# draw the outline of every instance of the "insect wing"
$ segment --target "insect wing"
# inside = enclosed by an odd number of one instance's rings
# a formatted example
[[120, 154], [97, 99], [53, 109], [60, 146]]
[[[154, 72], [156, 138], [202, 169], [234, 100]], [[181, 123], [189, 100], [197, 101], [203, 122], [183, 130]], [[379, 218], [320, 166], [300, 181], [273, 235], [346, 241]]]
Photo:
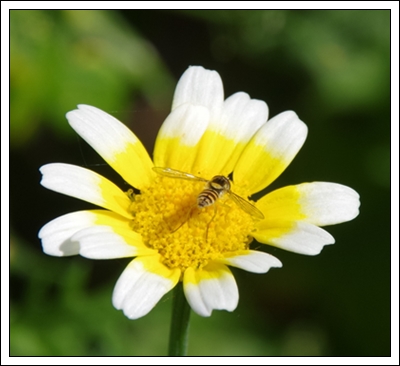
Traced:
[[157, 173], [163, 176], [169, 177], [172, 178], [188, 180], [197, 181], [207, 182], [209, 181], [205, 179], [191, 174], [169, 168], [158, 167], [154, 167], [151, 169]]
[[228, 191], [229, 197], [235, 202], [237, 206], [250, 215], [259, 219], [264, 219], [264, 214], [257, 208], [252, 204], [244, 199], [233, 192], [232, 191]]

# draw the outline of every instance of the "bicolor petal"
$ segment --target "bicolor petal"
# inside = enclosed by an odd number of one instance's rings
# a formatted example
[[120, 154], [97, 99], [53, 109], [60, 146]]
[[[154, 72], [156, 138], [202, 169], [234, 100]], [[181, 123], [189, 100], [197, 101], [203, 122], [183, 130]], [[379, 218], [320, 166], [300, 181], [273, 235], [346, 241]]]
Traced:
[[304, 222], [297, 221], [293, 222], [278, 220], [265, 220], [257, 226], [259, 226], [258, 230], [253, 233], [253, 237], [259, 242], [271, 245], [289, 251], [306, 255], [315, 255], [319, 254], [325, 245], [334, 244], [335, 240], [328, 232], [314, 225]]
[[210, 262], [207, 266], [200, 270], [197, 270], [191, 267], [187, 268], [184, 274], [183, 282], [185, 295], [187, 300], [194, 311], [202, 316], [210, 316], [214, 309], [232, 311], [237, 307], [238, 300], [239, 296], [236, 282], [228, 267], [222, 264], [214, 262]]
[[54, 219], [42, 227], [38, 234], [39, 238], [41, 239], [43, 250], [46, 254], [54, 256], [67, 256], [79, 254], [80, 247], [78, 242], [71, 240], [72, 236], [81, 230], [98, 225], [107, 224], [116, 227], [129, 228], [129, 224], [130, 220], [124, 218], [119, 215], [109, 211], [103, 210], [94, 210], [90, 211], [80, 211], [67, 214]]
[[116, 284], [113, 294], [113, 304], [118, 310], [122, 310], [127, 317], [131, 319], [136, 319], [145, 315], [157, 304], [160, 299], [176, 285], [179, 280], [180, 274], [180, 270], [176, 269], [172, 270], [164, 266], [160, 261], [159, 255], [151, 255], [137, 258], [132, 261], [123, 272]]
[[301, 220], [315, 225], [322, 226], [336, 224], [348, 221], [353, 219], [358, 215], [360, 203], [358, 193], [349, 187], [340, 184], [321, 182], [314, 182], [284, 187], [268, 194], [257, 202], [257, 206], [264, 214], [268, 218], [274, 220], [280, 219], [289, 221], [294, 220]]
[[257, 130], [267, 121], [268, 115], [268, 107], [264, 101], [250, 99], [247, 93], [239, 92], [229, 97], [224, 103], [220, 118], [216, 120], [211, 120], [204, 135], [199, 143], [198, 153], [194, 170], [207, 173], [210, 177], [218, 174], [227, 175], [231, 173], [240, 155], [249, 141]]
[[275, 267], [277, 268], [282, 267], [282, 263], [276, 258], [270, 254], [258, 251], [250, 250], [244, 250], [244, 251], [233, 253], [229, 253], [225, 254], [223, 258], [216, 260], [219, 262], [251, 272], [256, 273], [264, 273], [268, 272], [270, 268]]
[[128, 228], [115, 227], [106, 225], [96, 225], [96, 226], [83, 229], [72, 236], [71, 241], [74, 242], [79, 243], [79, 254], [84, 257], [92, 259], [110, 259], [136, 256], [143, 255], [156, 254], [157, 252], [145, 246], [141, 239], [141, 235]]
[[234, 181], [247, 189], [250, 194], [255, 193], [263, 189], [275, 180], [286, 168], [294, 158], [304, 143], [307, 135], [307, 127], [298, 117], [293, 111], [286, 111], [274, 117], [258, 130], [245, 148], [238, 161], [234, 169]]
[[160, 167], [166, 167], [176, 169], [190, 173], [196, 173], [192, 171], [194, 162], [198, 151], [198, 143], [205, 131], [208, 125], [210, 117], [209, 111], [206, 107], [202, 106], [186, 103], [174, 109], [166, 119], [161, 127], [157, 137], [154, 152], [154, 158], [155, 166]]
[[48, 189], [89, 202], [104, 208], [108, 209], [130, 219], [133, 215], [128, 211], [131, 202], [127, 195], [123, 192], [112, 182], [98, 174], [90, 170], [73, 165], [58, 163], [43, 165], [40, 169], [42, 176], [41, 184]]
[[134, 187], [140, 189], [149, 185], [155, 177], [152, 168], [153, 164], [146, 150], [138, 138], [123, 124], [114, 117], [99, 109], [88, 105], [79, 105], [77, 110], [69, 111], [66, 116], [71, 126], [88, 144], [92, 146], [115, 171], [121, 175], [124, 180]]
[[267, 120], [269, 111], [266, 103], [260, 100], [252, 99], [246, 93], [240, 92], [234, 94], [225, 100], [223, 111], [223, 118], [229, 121], [228, 127], [224, 134], [227, 141], [222, 151], [224, 155], [229, 157], [221, 170], [222, 174], [228, 174], [232, 172], [239, 158], [245, 147], [256, 132]]

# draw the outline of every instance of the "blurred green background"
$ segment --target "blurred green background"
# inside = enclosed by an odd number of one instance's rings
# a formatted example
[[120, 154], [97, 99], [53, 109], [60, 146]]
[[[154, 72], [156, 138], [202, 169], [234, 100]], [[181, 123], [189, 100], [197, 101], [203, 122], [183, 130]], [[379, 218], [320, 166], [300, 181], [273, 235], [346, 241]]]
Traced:
[[308, 140], [293, 163], [269, 189], [310, 181], [338, 182], [356, 189], [361, 195], [361, 213], [355, 221], [327, 228], [336, 240], [336, 244], [325, 248], [318, 257], [303, 256], [270, 247], [265, 248], [285, 265], [263, 276], [233, 269], [241, 292], [239, 306], [233, 313], [215, 311], [209, 319], [193, 314], [190, 332], [189, 355], [389, 356], [390, 349], [390, 11], [125, 11], [10, 11], [11, 40], [10, 205], [11, 227], [10, 250], [10, 323], [11, 355], [166, 355], [170, 318], [171, 294], [162, 299], [153, 311], [142, 319], [130, 321], [110, 304], [113, 286], [129, 260], [93, 261], [79, 257], [53, 258], [42, 253], [37, 233], [44, 224], [62, 214], [92, 207], [87, 203], [49, 191], [40, 186], [39, 166], [52, 162], [65, 162], [90, 168], [123, 186], [123, 182], [68, 125], [64, 114], [81, 103], [94, 105], [110, 113], [128, 125], [151, 151], [159, 127], [168, 114], [176, 81], [190, 64], [217, 70], [223, 79], [226, 97], [237, 91], [246, 91], [253, 98], [266, 100], [272, 116], [291, 108], [309, 127]]

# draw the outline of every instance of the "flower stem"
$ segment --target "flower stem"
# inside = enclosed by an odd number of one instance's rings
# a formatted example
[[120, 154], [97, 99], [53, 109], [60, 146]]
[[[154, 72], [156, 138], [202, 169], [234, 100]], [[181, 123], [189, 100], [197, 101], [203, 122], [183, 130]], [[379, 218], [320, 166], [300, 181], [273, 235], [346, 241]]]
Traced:
[[191, 309], [184, 295], [183, 286], [182, 282], [179, 282], [175, 288], [173, 294], [173, 304], [171, 324], [170, 332], [169, 349], [168, 356], [184, 356], [187, 354], [188, 338], [188, 334], [190, 313]]

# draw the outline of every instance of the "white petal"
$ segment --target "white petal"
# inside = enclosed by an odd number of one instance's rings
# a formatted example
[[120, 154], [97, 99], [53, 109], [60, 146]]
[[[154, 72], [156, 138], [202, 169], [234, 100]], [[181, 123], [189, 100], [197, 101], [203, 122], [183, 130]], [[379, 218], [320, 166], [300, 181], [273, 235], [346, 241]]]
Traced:
[[306, 183], [296, 186], [301, 195], [299, 201], [302, 211], [306, 216], [306, 221], [319, 226], [332, 225], [348, 221], [354, 219], [359, 213], [359, 208], [360, 204], [359, 195], [356, 191], [349, 187], [340, 184], [321, 182], [316, 182], [312, 183]]
[[123, 192], [114, 184], [100, 175], [89, 170], [73, 165], [58, 163], [44, 165], [39, 169], [43, 176], [40, 183], [45, 187], [51, 190], [80, 199], [108, 209], [129, 218], [132, 216], [128, 209], [131, 203], [127, 195]]
[[113, 294], [113, 304], [115, 308], [122, 310], [127, 317], [131, 319], [136, 319], [148, 314], [161, 298], [175, 286], [179, 279], [179, 275], [180, 271], [170, 271], [172, 276], [168, 277], [162, 275], [150, 272], [147, 267], [142, 262], [143, 258], [152, 259], [157, 262], [156, 256], [147, 256], [149, 257], [138, 258], [134, 260], [129, 264], [120, 277], [117, 282]]
[[239, 296], [236, 282], [232, 274], [226, 266], [220, 264], [208, 269], [206, 267], [202, 270], [196, 270], [189, 268], [185, 271], [184, 278], [184, 290], [186, 298], [193, 310], [198, 314], [205, 317], [210, 316], [213, 309], [232, 311], [237, 307]]
[[247, 143], [254, 134], [268, 119], [268, 105], [263, 101], [254, 99], [250, 99], [249, 95], [243, 92], [239, 92], [234, 94], [225, 100], [223, 108], [223, 114], [221, 124], [225, 129], [221, 131], [226, 138], [231, 139], [238, 143]]
[[210, 111], [211, 119], [216, 120], [220, 116], [224, 98], [223, 86], [222, 81], [219, 75], [216, 71], [207, 70], [200, 66], [192, 66], [186, 70], [178, 82], [173, 99], [172, 110], [186, 103], [207, 107]]
[[[269, 235], [268, 230], [261, 231], [257, 231], [253, 233], [254, 238], [260, 242], [278, 247], [279, 248], [293, 252], [306, 255], [315, 255], [319, 254], [324, 246], [327, 245], [334, 244], [335, 240], [328, 232], [314, 225], [304, 222], [294, 222], [287, 225], [292, 229], [285, 231], [287, 232], [276, 237]], [[271, 228], [272, 233], [277, 228]]]
[[100, 156], [131, 185], [139, 189], [151, 183], [153, 179], [154, 174], [151, 169], [153, 164], [146, 150], [137, 137], [123, 124], [114, 117], [99, 109], [88, 105], [79, 105], [77, 110], [69, 111], [66, 116], [71, 126], [87, 143], [93, 147]]
[[101, 225], [98, 225], [84, 229], [76, 233], [70, 240], [79, 243], [79, 254], [86, 258], [95, 259], [110, 259], [136, 256], [137, 254], [153, 253], [154, 251], [146, 248], [142, 242], [140, 235], [130, 230], [117, 230], [109, 226]]
[[71, 237], [77, 232], [94, 224], [96, 220], [96, 215], [88, 211], [80, 211], [78, 212], [70, 213], [59, 217], [49, 222], [39, 231], [38, 235], [41, 240], [44, 253], [54, 256], [70, 256], [79, 254], [79, 243], [71, 241]]
[[257, 133], [255, 137], [255, 144], [265, 146], [277, 157], [283, 157], [287, 160], [292, 160], [304, 143], [308, 130], [306, 125], [300, 120], [295, 112], [291, 111], [285, 111], [270, 119], [260, 133]]
[[226, 264], [232, 266], [251, 272], [256, 273], [264, 273], [268, 272], [270, 268], [275, 267], [282, 267], [282, 262], [270, 254], [258, 251], [251, 251], [245, 251], [242, 253], [237, 254], [233, 254], [222, 259], [218, 261]]
[[210, 118], [208, 109], [202, 106], [194, 105], [187, 103], [180, 106], [170, 113], [166, 120], [164, 122], [160, 129], [158, 138], [178, 138], [182, 145], [192, 146], [196, 145], [204, 133], [208, 125], [209, 119]]

